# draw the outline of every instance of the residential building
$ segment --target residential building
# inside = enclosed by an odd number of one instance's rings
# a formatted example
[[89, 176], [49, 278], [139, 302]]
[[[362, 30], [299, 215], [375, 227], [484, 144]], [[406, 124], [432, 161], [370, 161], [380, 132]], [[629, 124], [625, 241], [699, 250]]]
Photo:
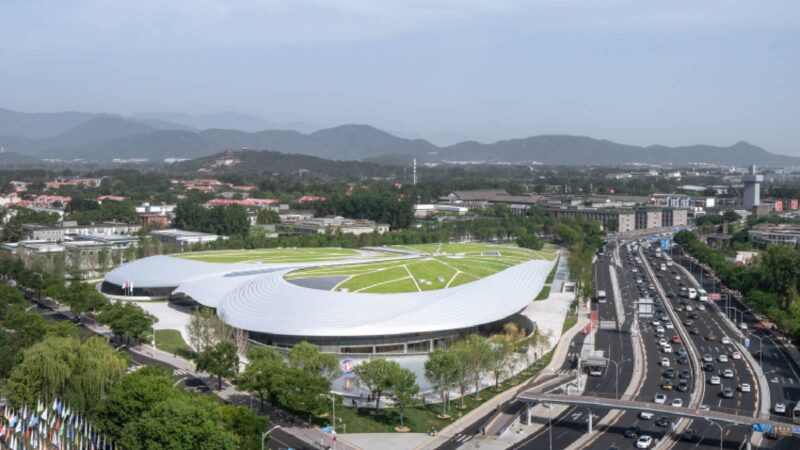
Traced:
[[752, 241], [761, 244], [775, 244], [795, 246], [800, 242], [800, 225], [796, 224], [761, 224], [749, 230], [749, 234]]
[[51, 181], [45, 183], [46, 188], [59, 188], [65, 186], [73, 186], [96, 187], [100, 187], [103, 178], [83, 178], [73, 177], [71, 178], [57, 178]]
[[58, 242], [74, 238], [77, 235], [130, 235], [136, 233], [141, 229], [141, 225], [109, 222], [97, 223], [85, 225], [79, 225], [73, 221], [68, 221], [54, 226], [50, 226], [34, 224], [24, 224], [23, 228], [26, 240], [42, 240]]
[[356, 235], [374, 233], [382, 234], [389, 231], [390, 227], [386, 224], [379, 224], [371, 220], [359, 219], [349, 219], [338, 216], [330, 216], [326, 217], [306, 219], [295, 223], [291, 226], [293, 231], [299, 233], [313, 233], [340, 232], [344, 234], [352, 234]]
[[221, 237], [215, 234], [214, 234], [176, 229], [166, 229], [162, 230], [154, 230], [149, 233], [150, 236], [159, 240], [164, 243], [177, 243], [181, 245], [189, 245], [199, 243], [207, 243], [214, 242]]

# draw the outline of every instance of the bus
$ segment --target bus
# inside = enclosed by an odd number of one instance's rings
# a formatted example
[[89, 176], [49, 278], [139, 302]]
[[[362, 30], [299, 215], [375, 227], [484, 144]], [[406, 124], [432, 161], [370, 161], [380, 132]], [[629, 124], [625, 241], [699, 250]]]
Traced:
[[606, 303], [607, 299], [606, 291], [602, 290], [599, 290], [597, 293], [597, 298], [599, 303]]
[[707, 302], [708, 300], [708, 295], [706, 290], [701, 288], [697, 292], [698, 300], [702, 302]]

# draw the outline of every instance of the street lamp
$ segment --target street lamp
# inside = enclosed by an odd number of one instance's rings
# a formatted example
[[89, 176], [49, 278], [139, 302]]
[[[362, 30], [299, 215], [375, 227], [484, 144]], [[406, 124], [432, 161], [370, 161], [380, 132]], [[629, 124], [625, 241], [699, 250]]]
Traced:
[[334, 437], [333, 444], [334, 450], [336, 445], [335, 436], [336, 432], [335, 429], [336, 425], [335, 406], [335, 401], [336, 397], [332, 394], [319, 394], [320, 396], [328, 398], [331, 402], [332, 408], [332, 421], [331, 419], [332, 434]]
[[616, 361], [609, 358], [605, 358], [609, 362], [614, 363], [615, 367], [615, 390], [616, 394], [615, 399], [619, 399], [618, 383], [619, 379], [619, 365], [625, 363], [630, 362], [633, 360], [631, 358], [621, 361]]
[[720, 425], [720, 424], [709, 419], [705, 419], [711, 424], [714, 425], [719, 428], [720, 434], [720, 450], [723, 450], [724, 436], [724, 429], [730, 426], [734, 426], [736, 424], [730, 424]]
[[763, 337], [756, 335], [752, 332], [748, 331], [747, 334], [758, 339], [759, 341], [759, 365], [762, 369], [763, 371]]
[[262, 433], [261, 434], [261, 450], [264, 450], [264, 446], [265, 438], [270, 435], [271, 432], [278, 428], [280, 428], [280, 425], [276, 425], [267, 431]]
[[156, 340], [156, 335], [155, 330], [156, 332], [154, 325], [152, 327], [152, 357], [155, 358]]

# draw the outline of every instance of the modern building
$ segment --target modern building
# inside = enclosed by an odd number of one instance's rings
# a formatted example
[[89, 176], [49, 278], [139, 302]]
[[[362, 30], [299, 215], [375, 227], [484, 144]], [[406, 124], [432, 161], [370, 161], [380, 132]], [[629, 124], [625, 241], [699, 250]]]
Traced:
[[214, 234], [176, 229], [164, 229], [160, 230], [154, 230], [149, 233], [150, 236], [159, 240], [164, 243], [177, 243], [181, 245], [190, 245], [198, 243], [207, 243], [214, 242], [221, 237], [215, 234]]
[[761, 244], [774, 244], [796, 246], [800, 241], [800, 225], [794, 224], [761, 224], [749, 230], [749, 234], [752, 241]]
[[[472, 332], [494, 332], [510, 321], [523, 320], [518, 315], [538, 294], [555, 262], [546, 260], [527, 261], [476, 281], [445, 289], [409, 293], [383, 294], [345, 292], [317, 289], [290, 282], [283, 276], [300, 268], [375, 261], [374, 257], [325, 262], [265, 264], [249, 263], [226, 264], [202, 262], [165, 256], [154, 256], [132, 262], [107, 273], [101, 288], [107, 295], [124, 296], [123, 286], [133, 284], [132, 298], [146, 299], [160, 297], [182, 302], [189, 301], [211, 308], [231, 327], [247, 331], [251, 341], [283, 349], [305, 340], [317, 345], [325, 352], [357, 355], [427, 353]], [[417, 259], [422, 255], [404, 254], [390, 257], [394, 259]], [[527, 321], [529, 331], [534, 325]]]
[[575, 217], [600, 222], [604, 229], [613, 233], [620, 233], [641, 230], [653, 230], [662, 228], [683, 227], [688, 226], [688, 213], [687, 209], [649, 207], [635, 208], [582, 208], [550, 206], [546, 206], [544, 210], [557, 217]]
[[745, 209], [750, 210], [754, 207], [761, 205], [760, 194], [760, 185], [763, 181], [763, 176], [756, 174], [756, 166], [752, 165], [748, 173], [742, 176], [742, 181], [744, 185], [742, 205]]
[[67, 221], [57, 225], [50, 226], [35, 224], [24, 224], [23, 228], [26, 240], [64, 241], [80, 235], [130, 235], [136, 233], [141, 229], [141, 225], [110, 222], [106, 222], [83, 225], [79, 225], [73, 221]]
[[303, 220], [292, 224], [291, 227], [294, 232], [299, 233], [317, 233], [322, 234], [330, 232], [339, 232], [343, 234], [352, 234], [357, 235], [374, 233], [381, 234], [389, 231], [390, 227], [386, 224], [380, 224], [370, 220], [362, 219], [350, 219], [339, 216], [331, 216], [327, 217], [313, 218]]

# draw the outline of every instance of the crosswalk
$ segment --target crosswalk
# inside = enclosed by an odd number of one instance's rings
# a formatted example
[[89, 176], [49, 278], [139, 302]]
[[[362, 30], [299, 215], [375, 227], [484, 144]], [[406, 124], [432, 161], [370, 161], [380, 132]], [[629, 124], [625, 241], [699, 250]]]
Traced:
[[186, 370], [177, 368], [173, 370], [173, 376], [177, 377], [181, 376], [185, 376], [189, 374], [190, 373]]
[[451, 439], [451, 441], [457, 442], [460, 444], [462, 444], [472, 439], [474, 437], [471, 435], [456, 433]]

